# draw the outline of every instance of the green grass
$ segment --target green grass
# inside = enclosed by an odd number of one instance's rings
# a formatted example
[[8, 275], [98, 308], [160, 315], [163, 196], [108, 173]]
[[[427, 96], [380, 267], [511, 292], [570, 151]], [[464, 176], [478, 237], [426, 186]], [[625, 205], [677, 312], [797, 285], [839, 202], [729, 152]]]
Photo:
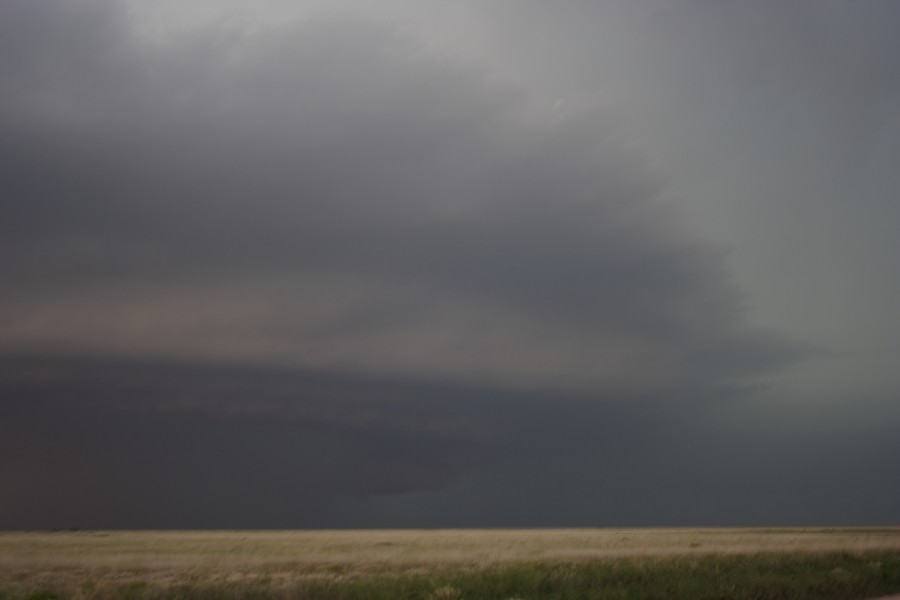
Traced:
[[364, 571], [321, 570], [308, 579], [293, 577], [286, 579], [262, 572], [232, 581], [201, 578], [191, 582], [190, 576], [172, 581], [156, 579], [150, 574], [143, 580], [140, 573], [122, 574], [95, 572], [80, 580], [56, 571], [32, 573], [17, 580], [15, 573], [3, 572], [0, 599], [75, 599], [79, 600], [132, 599], [281, 599], [294, 598], [314, 600], [395, 599], [451, 600], [474, 599], [596, 599], [641, 600], [683, 599], [726, 600], [853, 600], [900, 592], [900, 551], [879, 552], [808, 553], [623, 558], [575, 561], [513, 562], [480, 567], [464, 566], [417, 568], [390, 566]]

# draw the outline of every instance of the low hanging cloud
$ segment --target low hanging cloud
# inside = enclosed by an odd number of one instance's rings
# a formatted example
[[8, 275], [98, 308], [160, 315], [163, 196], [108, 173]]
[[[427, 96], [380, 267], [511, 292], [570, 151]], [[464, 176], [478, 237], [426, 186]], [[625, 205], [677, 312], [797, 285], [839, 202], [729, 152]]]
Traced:
[[609, 114], [547, 106], [488, 71], [460, 64], [390, 26], [363, 19], [315, 19], [273, 30], [212, 29], [164, 39], [141, 36], [126, 13], [105, 2], [13, 2], [2, 5], [0, 152], [4, 164], [0, 273], [10, 284], [1, 295], [0, 351], [10, 354], [60, 354], [235, 362], [542, 389], [642, 392], [741, 384], [779, 371], [803, 353], [774, 334], [750, 330], [742, 321], [743, 297], [730, 278], [722, 250], [699, 240], [681, 223], [662, 182], [631, 149]]

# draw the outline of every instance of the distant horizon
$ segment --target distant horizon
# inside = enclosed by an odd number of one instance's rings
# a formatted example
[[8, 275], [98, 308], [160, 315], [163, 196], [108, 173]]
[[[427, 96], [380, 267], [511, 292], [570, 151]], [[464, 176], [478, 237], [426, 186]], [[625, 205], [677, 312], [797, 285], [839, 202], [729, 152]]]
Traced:
[[900, 525], [816, 525], [806, 526], [784, 525], [724, 526], [713, 525], [687, 526], [584, 526], [554, 527], [550, 526], [496, 527], [371, 527], [295, 528], [174, 528], [170, 529], [158, 528], [141, 528], [137, 529], [121, 528], [102, 529], [82, 528], [58, 528], [17, 530], [9, 529], [0, 530], [4, 533], [93, 533], [116, 532], [280, 532], [379, 531], [496, 531], [539, 530], [556, 531], [605, 530], [723, 530], [750, 530], [757, 531], [774, 530], [787, 532], [792, 530], [801, 531], [861, 531], [900, 530]]

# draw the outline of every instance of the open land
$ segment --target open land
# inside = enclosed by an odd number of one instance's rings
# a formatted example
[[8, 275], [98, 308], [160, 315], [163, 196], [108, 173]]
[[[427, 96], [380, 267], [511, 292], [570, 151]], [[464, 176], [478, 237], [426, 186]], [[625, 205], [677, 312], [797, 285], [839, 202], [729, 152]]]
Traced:
[[900, 528], [811, 529], [805, 528], [767, 529], [591, 529], [291, 531], [158, 531], [0, 532], [0, 598], [388, 598], [795, 598], [866, 598], [900, 592]]

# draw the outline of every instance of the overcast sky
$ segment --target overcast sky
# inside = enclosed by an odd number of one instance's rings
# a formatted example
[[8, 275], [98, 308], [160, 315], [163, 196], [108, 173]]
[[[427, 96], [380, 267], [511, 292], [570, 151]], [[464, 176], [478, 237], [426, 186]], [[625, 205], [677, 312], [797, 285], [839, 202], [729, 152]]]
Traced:
[[9, 0], [0, 3], [0, 487], [0, 528], [778, 525], [900, 523], [900, 197], [900, 4], [890, 1], [544, 1]]

